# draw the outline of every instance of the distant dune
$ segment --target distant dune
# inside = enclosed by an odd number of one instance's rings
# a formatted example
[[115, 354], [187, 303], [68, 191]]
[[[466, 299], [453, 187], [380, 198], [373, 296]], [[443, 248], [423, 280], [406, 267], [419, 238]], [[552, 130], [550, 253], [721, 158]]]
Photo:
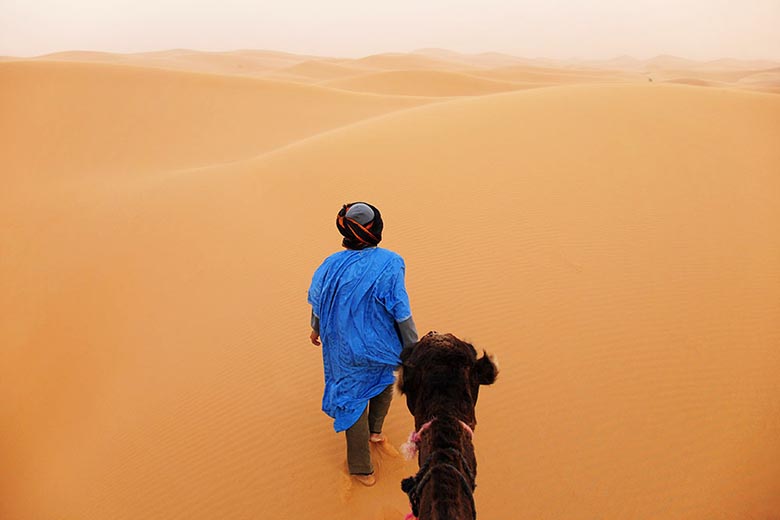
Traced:
[[36, 59], [51, 61], [59, 60], [60, 61], [94, 61], [108, 63], [122, 62], [129, 59], [130, 55], [96, 51], [77, 51], [67, 51], [48, 54], [36, 57]]
[[[582, 64], [527, 63], [464, 69], [457, 56], [388, 55], [343, 61], [258, 50], [207, 54], [175, 49], [137, 57], [73, 53], [52, 58], [0, 63], [0, 352], [0, 519], [49, 520], [213, 519], [402, 520], [410, 509], [398, 483], [419, 469], [396, 451], [414, 426], [402, 398], [396, 397], [384, 426], [388, 444], [372, 447], [378, 485], [365, 489], [346, 475], [344, 440], [321, 411], [322, 353], [309, 342], [307, 287], [320, 260], [341, 248], [334, 217], [344, 202], [367, 200], [381, 208], [385, 222], [383, 246], [403, 254], [412, 308], [419, 331], [450, 331], [499, 356], [500, 380], [480, 392], [474, 441], [479, 464], [475, 497], [480, 519], [774, 519], [780, 510], [780, 398], [780, 95], [750, 90], [773, 84], [777, 70], [742, 68], [739, 77], [675, 68], [672, 76], [643, 70], [585, 71]], [[361, 76], [331, 80], [332, 86], [240, 77], [233, 71], [245, 58], [258, 64], [257, 72], [308, 81], [364, 66]], [[153, 68], [154, 60], [200, 71]], [[538, 87], [501, 92], [517, 82]]]
[[413, 54], [417, 54], [438, 60], [450, 62], [454, 65], [460, 65], [465, 64], [473, 67], [482, 68], [493, 68], [509, 66], [534, 64], [535, 65], [541, 65], [544, 60], [533, 60], [501, 53], [490, 52], [475, 54], [464, 54], [451, 51], [444, 49], [426, 48], [414, 51]]
[[[345, 62], [346, 63], [375, 69], [396, 70], [453, 70], [453, 63], [447, 60], [443, 60], [421, 55], [411, 54], [399, 54], [390, 53], [386, 54], [379, 54]], [[471, 68], [463, 64], [459, 64], [459, 68]]]
[[301, 76], [320, 81], [330, 80], [363, 74], [365, 74], [365, 68], [353, 68], [326, 61], [318, 60], [308, 60], [283, 69], [278, 70], [277, 72]]
[[16, 171], [20, 178], [62, 176], [71, 171], [109, 176], [121, 172], [135, 174], [151, 169], [160, 170], [198, 166], [250, 157], [276, 147], [369, 117], [429, 102], [425, 99], [368, 95], [318, 87], [245, 78], [112, 65], [36, 61], [5, 63], [0, 68], [0, 102], [4, 116], [0, 121], [0, 147], [6, 151], [15, 150], [3, 167], [7, 171]]
[[780, 68], [775, 68], [764, 71], [758, 71], [744, 76], [739, 79], [740, 84], [780, 87]]
[[146, 67], [152, 67], [219, 74], [260, 75], [276, 70], [292, 66], [313, 57], [273, 51], [246, 50], [222, 52], [208, 52], [183, 49], [126, 54], [118, 54], [89, 51], [67, 51], [40, 56], [34, 59], [49, 61], [64, 61], [116, 63]]
[[326, 82], [324, 85], [353, 91], [395, 95], [429, 96], [469, 96], [482, 95], [517, 90], [534, 86], [480, 78], [462, 73], [438, 71], [392, 71], [372, 73]]
[[642, 62], [645, 69], [651, 70], [664, 69], [690, 69], [695, 67], [697, 63], [693, 60], [671, 55], [661, 55], [645, 60]]
[[780, 88], [780, 69], [756, 70], [739, 69], [737, 70], [706, 70], [684, 71], [665, 71], [651, 75], [658, 79], [675, 83], [683, 83], [698, 86], [715, 86], [727, 88], [767, 89]]
[[706, 70], [710, 69], [717, 70], [730, 70], [738, 69], [747, 70], [764, 69], [778, 66], [778, 62], [766, 60], [747, 60], [729, 59], [719, 59], [697, 64], [696, 66], [696, 70]]
[[[631, 75], [652, 73], [666, 77], [670, 75], [700, 77], [717, 81], [736, 81], [747, 73], [779, 67], [780, 63], [767, 60], [745, 60], [727, 59], [697, 61], [679, 57], [664, 55], [642, 60], [629, 56], [620, 56], [605, 60], [559, 60], [543, 58], [527, 58], [492, 52], [465, 54], [445, 49], [425, 48], [409, 53], [385, 53], [354, 59], [315, 56], [266, 50], [243, 50], [212, 52], [181, 49], [125, 54], [117, 54], [93, 51], [70, 51], [48, 54], [34, 59], [120, 63], [222, 74], [269, 76], [297, 81], [320, 81], [346, 77], [350, 71], [411, 70], [431, 70], [457, 72], [470, 72], [494, 69], [513, 75], [512, 68], [540, 72], [627, 77]], [[510, 76], [496, 79], [512, 80]]]
[[518, 66], [512, 66], [472, 72], [476, 76], [504, 81], [534, 83], [545, 85], [553, 85], [583, 83], [611, 83], [631, 81], [636, 81], [641, 77], [634, 73], [607, 71], [578, 70], [564, 69], [555, 69], [540, 67]]
[[737, 86], [741, 79], [761, 71], [745, 69], [698, 69], [694, 70], [676, 69], [670, 69], [663, 71], [656, 71], [650, 74], [654, 77], [659, 78], [671, 79], [683, 77], [687, 77], [699, 79], [706, 81], [712, 81], [732, 84]]
[[225, 73], [244, 75], [252, 75], [290, 66], [306, 57], [269, 51], [248, 51], [214, 52], [181, 51], [168, 55], [161, 53], [145, 53], [134, 56], [139, 65], [154, 65], [162, 67], [200, 72]]
[[667, 83], [681, 84], [686, 85], [707, 87], [716, 85], [714, 82], [708, 81], [696, 78], [677, 78], [673, 79], [666, 80]]

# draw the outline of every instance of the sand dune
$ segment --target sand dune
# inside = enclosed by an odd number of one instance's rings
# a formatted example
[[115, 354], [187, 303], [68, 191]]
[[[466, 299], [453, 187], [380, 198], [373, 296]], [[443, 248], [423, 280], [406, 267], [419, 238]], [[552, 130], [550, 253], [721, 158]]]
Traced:
[[533, 87], [533, 85], [491, 80], [455, 72], [413, 70], [415, 71], [391, 71], [372, 73], [325, 82], [324, 85], [347, 90], [380, 94], [422, 96], [477, 96], [523, 89]]
[[690, 69], [694, 68], [698, 63], [694, 60], [693, 60], [671, 55], [659, 55], [646, 60], [642, 60], [643, 67], [647, 70]]
[[52, 53], [36, 57], [35, 59], [50, 61], [74, 61], [95, 62], [112, 63], [123, 62], [131, 59], [132, 55], [97, 51], [84, 51], [77, 50], [73, 51], [68, 51]]
[[100, 64], [8, 62], [0, 66], [0, 154], [4, 187], [0, 192], [0, 343], [4, 359], [0, 367], [0, 519], [253, 519], [267, 514], [278, 518], [401, 520], [409, 509], [398, 482], [417, 470], [393, 451], [407, 437], [413, 421], [399, 398], [384, 427], [391, 446], [373, 451], [379, 483], [372, 489], [348, 485], [343, 440], [319, 410], [322, 384], [320, 352], [308, 343], [306, 292], [312, 271], [339, 243], [333, 220], [341, 203], [362, 198], [378, 204], [385, 217], [385, 246], [403, 254], [417, 327], [453, 332], [498, 355], [503, 370], [497, 385], [481, 391], [475, 440], [479, 466], [476, 499], [480, 518], [674, 518], [699, 519], [772, 518], [780, 509], [780, 420], [780, 203], [779, 95], [678, 85], [566, 85], [440, 101], [350, 93], [314, 86]]
[[274, 51], [244, 50], [221, 52], [209, 52], [184, 49], [172, 49], [170, 50], [123, 54], [89, 51], [70, 51], [54, 53], [41, 56], [32, 59], [48, 61], [66, 61], [112, 63], [119, 63], [144, 67], [151, 67], [194, 72], [256, 76], [265, 75], [278, 69], [283, 69], [305, 61], [314, 59], [316, 57]]
[[330, 80], [363, 74], [365, 73], [365, 68], [353, 68], [337, 64], [332, 62], [319, 60], [308, 60], [280, 70], [276, 72], [301, 76], [320, 81]]
[[681, 77], [683, 78], [678, 78], [666, 80], [663, 82], [669, 83], [685, 85], [706, 87], [719, 86], [718, 83], [697, 78], [689, 78]]
[[755, 74], [763, 72], [762, 70], [740, 69], [699, 69], [677, 70], [673, 70], [657, 71], [650, 74], [652, 77], [660, 79], [673, 79], [687, 77], [709, 81], [736, 84], [745, 78]]
[[492, 52], [465, 54], [443, 49], [427, 48], [408, 53], [390, 53], [374, 55], [359, 59], [328, 58], [266, 50], [241, 50], [221, 52], [211, 52], [181, 49], [125, 54], [90, 51], [68, 51], [49, 54], [35, 58], [47, 61], [77, 61], [130, 64], [139, 66], [222, 74], [246, 75], [307, 82], [335, 79], [368, 71], [383, 70], [432, 70], [456, 72], [497, 69], [498, 79], [513, 81], [522, 79], [514, 76], [530, 71], [556, 75], [562, 73], [569, 79], [569, 75], [628, 77], [650, 73], [663, 79], [677, 78], [689, 76], [706, 80], [734, 82], [751, 73], [777, 67], [779, 63], [767, 60], [747, 60], [725, 59], [706, 61], [698, 61], [672, 56], [657, 56], [643, 61], [629, 56], [620, 56], [606, 60], [557, 60], [542, 58], [532, 59]]
[[[588, 63], [599, 68], [619, 70], [634, 70], [639, 71], [654, 72], [666, 70], [691, 70], [699, 66], [703, 66], [704, 63], [689, 59], [670, 55], [660, 55], [645, 59], [639, 59], [626, 55], [622, 55], [611, 59], [603, 60], [584, 60]], [[725, 68], [730, 68], [727, 64]]]
[[[764, 69], [774, 67], [779, 63], [768, 60], [740, 60], [727, 58], [707, 61], [699, 61], [667, 55], [662, 55], [647, 59], [639, 59], [626, 55], [622, 55], [611, 59], [603, 60], [579, 60], [568, 62], [576, 66], [583, 67], [591, 67], [599, 69], [619, 70], [641, 72], [664, 73], [677, 70], [695, 71], [694, 75], [709, 72], [723, 72], [727, 71], [736, 72], [747, 70]], [[558, 62], [559, 66], [567, 62]]]
[[124, 66], [49, 62], [14, 62], [0, 66], [3, 117], [0, 123], [0, 143], [6, 157], [3, 168], [26, 180], [32, 177], [58, 178], [76, 172], [95, 175], [136, 174], [152, 169], [159, 170], [198, 166], [250, 157], [297, 140], [369, 117], [425, 103], [427, 99], [356, 94], [331, 89], [228, 76], [208, 75]]
[[730, 88], [744, 88], [753, 90], [772, 89], [780, 89], [780, 67], [763, 70], [736, 69], [730, 70], [703, 70], [699, 69], [687, 71], [666, 71], [650, 74], [653, 78], [663, 81], [701, 86], [714, 86]]
[[739, 78], [739, 83], [744, 84], [780, 87], [780, 67], [763, 71], [757, 71]]
[[455, 64], [465, 64], [473, 67], [482, 68], [494, 68], [521, 65], [540, 65], [545, 60], [533, 60], [505, 54], [501, 53], [490, 52], [474, 54], [466, 54], [454, 52], [446, 49], [431, 48], [417, 49], [412, 53], [435, 59], [441, 61], [446, 61]]
[[[380, 54], [373, 55], [358, 59], [343, 62], [348, 65], [359, 66], [373, 69], [396, 70], [446, 70], [451, 71], [453, 68], [453, 63], [449, 61], [415, 54], [393, 53]], [[471, 68], [464, 64], [459, 64], [458, 69]]]
[[746, 70], [766, 69], [779, 66], [777, 61], [763, 60], [742, 60], [725, 58], [723, 59], [713, 60], [700, 64], [695, 68], [698, 70], [725, 70], [729, 69]]
[[626, 72], [586, 70], [556, 69], [528, 66], [511, 66], [485, 70], [474, 71], [472, 75], [497, 80], [514, 82], [533, 83], [544, 85], [555, 85], [585, 83], [612, 83], [638, 81], [645, 79], [638, 74]]
[[183, 50], [175, 53], [143, 53], [134, 56], [140, 65], [152, 65], [179, 70], [214, 73], [248, 75], [255, 75], [287, 67], [312, 57], [269, 51], [249, 51], [213, 52], [191, 51]]

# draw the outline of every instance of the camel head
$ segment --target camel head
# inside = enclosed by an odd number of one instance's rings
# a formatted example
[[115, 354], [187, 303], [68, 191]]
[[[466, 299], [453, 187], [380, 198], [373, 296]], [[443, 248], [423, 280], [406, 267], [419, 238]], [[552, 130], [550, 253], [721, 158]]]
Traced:
[[416, 343], [404, 349], [401, 354], [401, 363], [396, 384], [399, 391], [406, 396], [407, 407], [416, 420], [417, 426], [439, 415], [454, 415], [474, 428], [476, 422], [474, 410], [477, 400], [480, 386], [494, 383], [498, 374], [498, 367], [494, 359], [485, 352], [478, 359], [476, 349], [470, 344], [461, 340], [452, 334], [440, 334], [436, 332], [429, 332]]

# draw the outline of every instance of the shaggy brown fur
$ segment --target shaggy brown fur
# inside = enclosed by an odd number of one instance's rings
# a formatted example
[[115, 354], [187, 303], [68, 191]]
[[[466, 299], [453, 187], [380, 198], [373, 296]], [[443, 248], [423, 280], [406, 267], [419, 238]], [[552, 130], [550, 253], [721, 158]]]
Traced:
[[406, 396], [407, 406], [414, 417], [417, 431], [428, 421], [434, 421], [422, 435], [419, 445], [419, 458], [420, 470], [417, 475], [403, 481], [402, 487], [410, 496], [414, 511], [420, 520], [463, 520], [477, 518], [472, 495], [475, 486], [476, 460], [470, 432], [460, 424], [460, 420], [473, 430], [476, 425], [475, 409], [480, 385], [492, 385], [498, 374], [497, 364], [486, 353], [478, 360], [475, 348], [451, 334], [441, 334], [430, 332], [414, 345], [405, 349], [401, 354], [402, 366], [398, 374], [397, 389]]

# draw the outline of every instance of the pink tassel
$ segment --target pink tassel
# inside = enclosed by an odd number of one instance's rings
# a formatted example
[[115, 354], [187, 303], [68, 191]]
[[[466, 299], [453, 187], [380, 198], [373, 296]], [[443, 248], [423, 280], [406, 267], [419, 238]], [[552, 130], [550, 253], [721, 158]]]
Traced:
[[417, 432], [412, 432], [409, 436], [408, 440], [400, 446], [400, 452], [402, 453], [406, 460], [410, 460], [417, 454], [418, 450], [418, 444], [420, 440], [420, 434]]
[[400, 447], [400, 451], [406, 460], [411, 460], [417, 453], [418, 449], [416, 444], [412, 442], [405, 442]]
[[405, 516], [404, 520], [417, 520], [417, 517], [414, 516], [413, 513], [410, 512]]
[[472, 429], [469, 425], [464, 422], [459, 420], [459, 422], [464, 430], [468, 433], [469, 433], [469, 436], [473, 438], [474, 433]]
[[421, 434], [431, 426], [432, 420], [422, 426], [419, 431], [410, 433], [409, 437], [406, 443], [402, 444], [400, 447], [400, 451], [404, 456], [406, 460], [410, 460], [418, 453], [418, 445], [421, 439]]

